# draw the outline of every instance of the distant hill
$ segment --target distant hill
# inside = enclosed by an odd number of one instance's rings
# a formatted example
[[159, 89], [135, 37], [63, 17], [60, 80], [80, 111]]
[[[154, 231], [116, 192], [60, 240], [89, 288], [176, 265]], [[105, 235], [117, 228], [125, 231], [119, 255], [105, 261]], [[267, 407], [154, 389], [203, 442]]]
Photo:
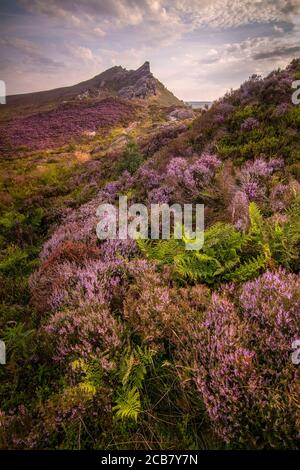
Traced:
[[22, 147], [39, 149], [63, 145], [73, 138], [77, 139], [84, 134], [92, 135], [102, 129], [109, 129], [117, 125], [123, 125], [128, 126], [132, 121], [137, 120], [139, 114], [151, 109], [148, 105], [155, 104], [160, 108], [168, 109], [179, 107], [186, 107], [186, 105], [176, 97], [151, 73], [149, 61], [145, 63], [136, 70], [127, 70], [119, 65], [109, 69], [91, 79], [72, 86], [32, 93], [8, 96], [6, 105], [0, 106], [0, 149], [7, 150], [17, 147]]
[[115, 66], [90, 79], [71, 86], [44, 91], [24, 94], [12, 95], [7, 97], [7, 106], [39, 106], [58, 101], [67, 101], [75, 99], [83, 100], [86, 98], [105, 98], [113, 96], [117, 96], [127, 99], [146, 99], [150, 98], [162, 106], [183, 105], [183, 103], [174, 95], [157, 79], [153, 75], [150, 70], [150, 65], [147, 60], [141, 67], [136, 70], [128, 70], [120, 66]]

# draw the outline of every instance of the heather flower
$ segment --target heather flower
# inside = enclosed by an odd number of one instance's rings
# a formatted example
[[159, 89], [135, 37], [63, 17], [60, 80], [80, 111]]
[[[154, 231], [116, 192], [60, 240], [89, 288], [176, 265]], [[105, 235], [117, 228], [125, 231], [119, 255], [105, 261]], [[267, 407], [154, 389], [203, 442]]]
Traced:
[[293, 181], [288, 184], [283, 184], [281, 183], [274, 186], [271, 191], [269, 199], [271, 208], [274, 213], [282, 212], [287, 209], [294, 198], [296, 194], [300, 194], [300, 185], [297, 181]]
[[241, 189], [247, 196], [250, 201], [259, 201], [265, 198], [266, 192], [266, 185], [270, 176], [276, 171], [282, 167], [283, 163], [282, 159], [271, 159], [268, 161], [261, 158], [257, 158], [253, 161], [247, 161], [241, 169], [239, 177], [241, 182]]
[[116, 239], [114, 240], [108, 240], [104, 241], [101, 245], [101, 252], [102, 256], [101, 257], [103, 261], [107, 262], [112, 261], [119, 258], [125, 258], [129, 259], [137, 256], [139, 251], [135, 240], [127, 239], [129, 240], [122, 240]]
[[249, 200], [249, 201], [253, 201], [259, 198], [262, 194], [262, 188], [260, 188], [258, 182], [256, 181], [248, 181], [250, 182], [245, 182], [242, 187], [242, 188], [244, 192], [247, 196]]
[[167, 176], [174, 179], [179, 182], [183, 180], [184, 171], [187, 169], [188, 165], [188, 161], [183, 158], [179, 157], [174, 157], [170, 162], [167, 167]]
[[284, 115], [293, 107], [291, 103], [281, 103], [277, 105], [275, 111], [274, 110], [274, 114], [276, 117], [280, 117]]
[[256, 128], [259, 127], [259, 121], [256, 119], [252, 117], [249, 117], [245, 119], [241, 125], [241, 131], [251, 131]]
[[81, 137], [85, 130], [96, 131], [102, 128], [108, 128], [119, 123], [128, 123], [134, 115], [134, 109], [132, 104], [119, 99], [111, 98], [107, 98], [93, 103], [79, 103], [71, 102], [63, 104], [52, 110], [42, 112], [23, 117], [16, 117], [5, 123], [0, 125], [1, 130], [0, 135], [0, 147], [6, 147], [7, 145], [15, 147], [24, 146], [33, 149], [41, 149], [60, 146], [68, 142], [73, 138], [77, 139]]
[[216, 114], [214, 118], [214, 122], [217, 124], [223, 124], [225, 121], [225, 119], [223, 115], [221, 114]]
[[196, 196], [200, 190], [210, 182], [213, 177], [216, 170], [219, 167], [220, 163], [219, 159], [214, 155], [207, 154], [203, 154], [198, 160], [190, 161], [180, 157], [174, 158], [170, 161], [167, 167], [167, 178], [171, 181], [173, 186], [177, 186], [182, 189], [192, 196]]
[[58, 247], [63, 241], [81, 241], [87, 243], [96, 243], [97, 239], [96, 231], [96, 227], [98, 220], [96, 213], [98, 207], [102, 202], [102, 194], [97, 199], [97, 197], [88, 203], [82, 206], [77, 211], [73, 210], [67, 214], [61, 225], [56, 228], [48, 241], [44, 245], [40, 257], [43, 260], [50, 256]]
[[124, 271], [124, 261], [117, 258], [111, 261], [90, 260], [78, 267], [78, 263], [66, 261], [62, 262], [46, 263], [30, 277], [30, 284], [32, 296], [32, 301], [40, 312], [57, 310], [65, 306], [72, 307], [76, 307], [95, 302], [102, 304], [107, 304], [113, 301], [118, 292], [122, 295]]
[[218, 114], [216, 115], [219, 116], [225, 116], [233, 111], [235, 107], [231, 104], [225, 101], [224, 101], [216, 104], [215, 108]]
[[148, 190], [153, 190], [151, 189], [156, 188], [159, 186], [163, 179], [163, 175], [158, 173], [157, 171], [151, 168], [146, 164], [139, 168], [139, 169], [136, 176], [138, 183], [139, 181], [142, 185], [142, 186]]
[[[54, 348], [53, 353], [53, 360], [61, 362], [69, 358], [101, 358], [105, 354], [110, 353], [120, 345], [121, 328], [106, 306], [99, 304], [92, 304], [75, 310], [69, 309], [58, 312], [51, 316], [44, 328], [45, 333], [49, 335], [49, 339]], [[101, 361], [105, 368], [110, 368], [109, 361]]]
[[198, 358], [195, 365], [197, 371], [195, 378], [196, 386], [203, 399], [209, 416], [217, 433], [227, 443], [244, 443], [249, 447], [297, 447], [297, 435], [299, 431], [299, 419], [297, 422], [297, 376], [295, 367], [290, 358], [292, 340], [299, 337], [300, 329], [299, 311], [300, 307], [300, 277], [281, 270], [276, 272], [266, 272], [256, 280], [245, 283], [242, 287], [240, 293], [235, 289], [225, 289], [223, 295], [214, 294], [210, 306], [204, 316], [203, 324], [195, 334], [196, 347], [198, 352]]
[[168, 203], [170, 202], [173, 195], [173, 188], [165, 186], [161, 186], [161, 187], [153, 189], [152, 190], [148, 192], [148, 199], [149, 203], [154, 204], [159, 204]]
[[122, 186], [120, 181], [119, 180], [117, 181], [113, 181], [106, 184], [104, 188], [100, 191], [98, 195], [104, 203], [113, 203], [117, 195], [121, 190]]
[[246, 193], [242, 191], [237, 191], [234, 196], [230, 206], [231, 210], [231, 214], [232, 222], [236, 228], [242, 231], [246, 231], [249, 225], [249, 201], [248, 197]]

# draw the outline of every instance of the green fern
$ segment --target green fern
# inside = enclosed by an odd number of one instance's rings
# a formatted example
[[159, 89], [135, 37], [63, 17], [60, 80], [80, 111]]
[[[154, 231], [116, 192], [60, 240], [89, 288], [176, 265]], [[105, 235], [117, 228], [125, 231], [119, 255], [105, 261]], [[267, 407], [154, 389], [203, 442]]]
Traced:
[[140, 394], [137, 388], [133, 387], [134, 388], [126, 388], [121, 391], [119, 395], [116, 399], [116, 404], [112, 410], [116, 412], [116, 416], [122, 419], [132, 420], [137, 421], [139, 415], [141, 411], [141, 405]]
[[300, 232], [300, 198], [296, 198], [291, 208], [287, 213], [288, 222], [280, 223], [264, 218], [258, 206], [252, 201], [249, 206], [249, 212], [250, 226], [248, 232], [244, 234], [239, 231], [232, 225], [219, 222], [205, 230], [204, 245], [201, 251], [195, 250], [185, 250], [184, 243], [174, 239], [155, 242], [144, 240], [138, 240], [139, 247], [148, 259], [156, 260], [161, 264], [174, 264], [175, 270], [175, 276], [177, 280], [191, 283], [204, 282], [211, 285], [230, 280], [237, 281], [244, 281], [257, 276], [264, 270], [280, 264], [290, 269], [299, 270]]
[[261, 271], [265, 268], [266, 264], [266, 258], [264, 255], [260, 255], [255, 258], [251, 259], [247, 261], [241, 265], [234, 271], [229, 273], [225, 276], [226, 280], [235, 281], [245, 281], [258, 276]]
[[139, 345], [134, 350], [128, 349], [122, 362], [119, 373], [122, 385], [117, 391], [116, 405], [112, 408], [116, 412], [116, 416], [122, 419], [132, 419], [136, 421], [141, 410], [140, 390], [142, 390], [148, 367], [153, 366], [153, 357], [155, 352], [145, 347], [143, 350]]
[[174, 260], [174, 256], [184, 251], [184, 245], [182, 241], [173, 239], [167, 240], [160, 240], [156, 242], [153, 242], [149, 240], [142, 239], [138, 239], [137, 243], [142, 253], [149, 259], [158, 261], [162, 264], [172, 264]]

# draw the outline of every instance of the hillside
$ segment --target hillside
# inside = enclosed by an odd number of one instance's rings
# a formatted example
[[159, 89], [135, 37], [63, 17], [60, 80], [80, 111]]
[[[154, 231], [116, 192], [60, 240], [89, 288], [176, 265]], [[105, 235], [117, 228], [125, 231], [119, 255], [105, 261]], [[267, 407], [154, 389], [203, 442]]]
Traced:
[[6, 105], [0, 107], [0, 150], [10, 152], [17, 148], [42, 149], [61, 146], [79, 141], [85, 136], [93, 137], [106, 131], [115, 126], [127, 126], [135, 121], [142, 120], [156, 110], [160, 109], [166, 113], [169, 107], [173, 108], [177, 106], [186, 110], [184, 103], [180, 101], [153, 76], [150, 70], [149, 62], [145, 62], [138, 70], [127, 70], [119, 66], [114, 67], [89, 80], [70, 87], [41, 92], [22, 95], [9, 96]]
[[160, 81], [154, 77], [150, 70], [150, 66], [149, 62], [145, 62], [141, 67], [136, 70], [127, 70], [120, 66], [115, 66], [97, 75], [93, 78], [71, 86], [33, 93], [13, 95], [7, 97], [7, 106], [40, 106], [51, 102], [89, 98], [105, 98], [109, 96], [119, 96], [125, 98], [132, 99], [136, 98], [143, 99], [154, 97], [158, 105], [161, 102], [166, 106], [174, 104], [178, 105], [183, 103], [175, 97], [172, 93], [168, 91]]
[[[292, 82], [300, 78], [300, 58], [283, 70], [277, 70], [265, 77], [254, 76], [191, 120], [168, 121], [171, 109], [151, 108], [154, 82], [158, 94], [161, 86], [150, 76], [147, 63], [135, 72], [115, 68], [105, 72], [115, 96], [103, 98], [119, 105], [132, 107], [133, 117], [126, 121], [127, 112], [90, 140], [72, 141], [58, 148], [45, 145], [2, 153], [0, 205], [0, 296], [1, 306], [0, 325], [8, 350], [8, 363], [0, 372], [0, 443], [3, 448], [28, 449], [299, 449], [300, 418], [299, 411], [299, 370], [291, 360], [292, 344], [300, 335], [300, 141], [300, 106], [291, 103]], [[200, 203], [205, 205], [205, 242], [202, 250], [187, 251], [182, 240], [98, 240], [96, 235], [97, 209], [101, 203], [118, 204], [119, 195], [127, 195], [129, 204]], [[133, 95], [137, 89], [150, 98], [147, 109]], [[99, 80], [88, 86], [89, 96], [99, 89]], [[147, 77], [147, 86], [135, 87], [143, 75]], [[86, 87], [80, 85], [75, 94], [85, 93]]]

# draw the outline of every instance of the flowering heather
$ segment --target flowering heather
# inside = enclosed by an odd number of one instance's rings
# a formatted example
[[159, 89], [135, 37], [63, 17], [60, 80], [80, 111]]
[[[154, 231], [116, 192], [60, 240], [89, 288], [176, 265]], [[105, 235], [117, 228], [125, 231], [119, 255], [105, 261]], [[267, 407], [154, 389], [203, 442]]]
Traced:
[[284, 165], [282, 159], [271, 159], [268, 161], [261, 158], [257, 158], [252, 162], [250, 161], [245, 164], [242, 170], [242, 173], [245, 177], [249, 175], [250, 177], [257, 178], [262, 178], [270, 176], [273, 172], [279, 169]]
[[287, 209], [291, 203], [295, 195], [296, 194], [300, 194], [300, 185], [297, 181], [293, 181], [289, 184], [284, 184], [280, 183], [275, 185], [272, 189], [269, 197], [270, 205], [271, 210], [275, 213], [277, 212], [281, 212]]
[[217, 114], [214, 119], [215, 123], [219, 124], [223, 124], [225, 121], [225, 117], [221, 114]]
[[259, 121], [256, 119], [252, 117], [248, 117], [241, 125], [241, 131], [250, 131], [254, 129], [259, 127]]
[[221, 116], [226, 116], [232, 112], [235, 108], [233, 105], [225, 101], [221, 101], [215, 105], [215, 108], [217, 112], [217, 116], [223, 115]]
[[246, 329], [249, 341], [251, 342], [251, 336], [256, 338], [255, 347], [263, 357], [268, 361], [270, 368], [272, 364], [279, 369], [290, 361], [291, 343], [300, 336], [300, 318], [299, 314], [300, 308], [300, 277], [293, 274], [288, 274], [282, 270], [275, 272], [267, 272], [259, 278], [244, 285], [242, 289], [239, 301], [246, 324]]
[[130, 264], [129, 271], [135, 279], [129, 287], [125, 298], [123, 315], [135, 333], [145, 342], [152, 345], [152, 347], [162, 350], [169, 342], [171, 346], [176, 348], [178, 353], [178, 361], [183, 356], [189, 355], [191, 344], [191, 338], [200, 313], [208, 305], [210, 297], [208, 288], [200, 285], [184, 289], [176, 288], [169, 288], [170, 274], [167, 270], [160, 273], [156, 273], [156, 266], [152, 263], [141, 261]]
[[230, 206], [231, 212], [231, 219], [236, 228], [240, 230], [244, 231], [248, 228], [249, 224], [249, 201], [248, 197], [246, 193], [242, 191], [237, 191], [234, 195]]
[[296, 369], [290, 358], [292, 341], [300, 335], [300, 319], [299, 315], [300, 301], [300, 277], [280, 270], [274, 273], [267, 272], [254, 281], [244, 283], [240, 295], [235, 297], [235, 291], [229, 296], [214, 294], [211, 305], [205, 315], [203, 326], [196, 335], [198, 342], [198, 359], [196, 379], [197, 388], [203, 398], [208, 413], [217, 433], [228, 443], [245, 442], [251, 447], [279, 446], [288, 447], [296, 445], [299, 426], [297, 419], [297, 379]]
[[257, 75], [253, 75], [249, 80], [245, 82], [235, 94], [236, 99], [240, 100], [241, 104], [245, 105], [246, 104], [259, 102], [271, 104], [272, 105], [279, 104], [283, 101], [287, 102], [290, 98], [290, 92], [293, 79], [291, 73], [286, 70], [283, 71], [270, 73], [267, 77], [263, 79]]
[[274, 110], [274, 114], [276, 117], [280, 117], [284, 115], [291, 109], [292, 109], [293, 105], [290, 103], [281, 103], [277, 105], [275, 111]]
[[171, 181], [173, 185], [178, 185], [179, 188], [183, 187], [189, 193], [195, 196], [205, 186], [210, 182], [213, 177], [216, 170], [220, 164], [220, 160], [214, 155], [204, 154], [196, 160], [192, 161], [179, 157], [173, 158], [168, 164], [166, 172], [167, 178]]
[[75, 307], [96, 302], [103, 304], [113, 301], [115, 294], [122, 291], [123, 264], [121, 260], [116, 259], [110, 262], [98, 260], [89, 261], [79, 267], [77, 263], [66, 261], [62, 262], [46, 263], [39, 268], [31, 277], [30, 284], [32, 295], [32, 300], [36, 307], [40, 311], [45, 311], [56, 310], [64, 306]]
[[98, 129], [107, 128], [120, 123], [128, 123], [134, 114], [134, 109], [132, 105], [119, 99], [107, 98], [95, 103], [83, 103], [75, 102], [63, 104], [53, 110], [43, 112], [22, 118], [16, 118], [9, 121], [1, 123], [1, 127], [0, 148], [13, 147], [27, 147], [31, 149], [41, 149], [60, 146], [70, 141], [70, 139], [80, 137], [84, 131], [97, 131]]
[[41, 254], [42, 259], [47, 258], [64, 240], [79, 241], [95, 244], [97, 240], [96, 231], [96, 227], [98, 220], [96, 213], [98, 206], [103, 202], [109, 202], [106, 198], [110, 200], [114, 199], [116, 193], [119, 187], [121, 187], [118, 182], [114, 182], [107, 185], [109, 189], [100, 190], [97, 196], [89, 202], [83, 205], [77, 210], [69, 210], [61, 224], [62, 225], [57, 226], [49, 240], [47, 240], [43, 247]]
[[148, 192], [148, 199], [149, 203], [154, 204], [158, 204], [169, 203], [171, 200], [174, 193], [174, 189], [168, 186], [161, 186], [161, 187], [153, 189], [152, 190]]
[[104, 188], [99, 192], [99, 195], [103, 202], [104, 203], [110, 203], [114, 202], [115, 199], [120, 190], [121, 190], [122, 186], [121, 182], [118, 179], [117, 181], [113, 181], [106, 184]]
[[101, 245], [101, 258], [106, 262], [112, 261], [119, 258], [125, 258], [129, 259], [137, 255], [139, 251], [136, 244], [136, 241], [131, 239], [125, 240], [121, 240], [115, 239], [117, 240], [108, 240], [104, 241]]
[[150, 169], [146, 162], [145, 164], [141, 166], [137, 173], [136, 177], [139, 182], [148, 190], [151, 190], [158, 187], [163, 179], [163, 175], [158, 173], [157, 171], [151, 168]]
[[[120, 340], [121, 328], [106, 306], [99, 304], [89, 304], [88, 306], [76, 309], [65, 310], [58, 312], [51, 316], [44, 328], [44, 330], [49, 337], [49, 341], [54, 344], [54, 353], [53, 360], [61, 362], [68, 358], [91, 358], [93, 357], [101, 359], [107, 351], [111, 352], [120, 345]], [[109, 363], [102, 361], [105, 367], [109, 367]]]
[[282, 159], [271, 159], [268, 161], [261, 158], [257, 158], [253, 161], [249, 161], [244, 164], [240, 171], [241, 189], [247, 196], [250, 201], [260, 201], [266, 197], [266, 185], [271, 175], [276, 171], [280, 169], [283, 165]]
[[[1, 336], [7, 345], [7, 365], [0, 370], [0, 447], [7, 449], [109, 449], [115, 445], [131, 449], [168, 448], [298, 449], [300, 433], [299, 392], [299, 366], [292, 362], [292, 343], [300, 338], [299, 213], [299, 106], [291, 106], [291, 80], [300, 78], [300, 58], [285, 71], [277, 71], [264, 79], [256, 75], [205, 111], [199, 111], [188, 127], [178, 122], [162, 122], [170, 111], [150, 104], [111, 99], [97, 101], [93, 95], [62, 106], [55, 110], [0, 123], [0, 146], [21, 145], [37, 148], [70, 143], [75, 151], [14, 152], [13, 158], [2, 158], [0, 202], [0, 258]], [[143, 203], [148, 207], [153, 203], [205, 203], [205, 224], [204, 245], [201, 250], [186, 250], [180, 240], [100, 240], [96, 233], [98, 206], [103, 203], [118, 204], [119, 195], [126, 195], [130, 203]], [[107, 128], [110, 132], [93, 151], [87, 135], [78, 147], [75, 142], [84, 132]], [[127, 137], [114, 139], [114, 123], [124, 124], [134, 116], [136, 121], [126, 131]], [[120, 67], [113, 67], [119, 78], [125, 74]]]
[[168, 165], [167, 170], [167, 176], [174, 179], [179, 182], [184, 180], [184, 172], [186, 171], [189, 162], [187, 161], [183, 158], [177, 157], [176, 159], [176, 157], [172, 159]]

